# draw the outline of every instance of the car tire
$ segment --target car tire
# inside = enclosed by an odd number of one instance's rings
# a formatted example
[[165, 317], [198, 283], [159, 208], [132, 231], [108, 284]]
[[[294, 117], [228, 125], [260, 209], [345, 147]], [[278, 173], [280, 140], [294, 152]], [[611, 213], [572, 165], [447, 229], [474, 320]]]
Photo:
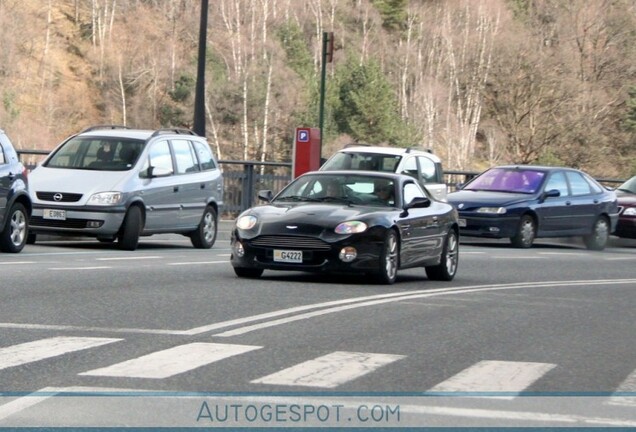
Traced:
[[385, 235], [379, 260], [379, 271], [376, 275], [378, 282], [385, 284], [392, 284], [395, 282], [399, 265], [399, 242], [397, 234], [394, 229], [388, 229]]
[[134, 250], [137, 248], [141, 231], [142, 223], [142, 218], [141, 209], [137, 206], [133, 204], [128, 210], [118, 236], [119, 248], [123, 250]]
[[429, 280], [444, 281], [451, 281], [455, 276], [457, 271], [459, 256], [459, 236], [455, 230], [451, 229], [447, 234], [440, 259], [440, 263], [437, 265], [424, 267]]
[[24, 205], [20, 203], [14, 203], [7, 214], [8, 216], [4, 229], [0, 234], [0, 251], [12, 253], [19, 253], [24, 247], [26, 243], [28, 235], [28, 216]]
[[208, 249], [212, 247], [216, 240], [218, 227], [217, 214], [214, 208], [210, 206], [207, 206], [197, 229], [190, 234], [191, 243], [195, 248], [204, 249]]
[[234, 271], [236, 275], [237, 276], [243, 278], [252, 278], [250, 279], [258, 278], [262, 275], [264, 270], [262, 269], [257, 268], [239, 267], [234, 267]]
[[536, 234], [536, 223], [534, 219], [531, 215], [526, 214], [521, 217], [517, 231], [517, 233], [512, 237], [510, 239], [512, 245], [517, 248], [530, 248], [534, 241]]
[[603, 250], [606, 246], [609, 239], [610, 232], [610, 228], [608, 220], [605, 217], [601, 216], [595, 222], [593, 227], [592, 234], [584, 236], [583, 239], [585, 246], [590, 250], [594, 250], [598, 251]]

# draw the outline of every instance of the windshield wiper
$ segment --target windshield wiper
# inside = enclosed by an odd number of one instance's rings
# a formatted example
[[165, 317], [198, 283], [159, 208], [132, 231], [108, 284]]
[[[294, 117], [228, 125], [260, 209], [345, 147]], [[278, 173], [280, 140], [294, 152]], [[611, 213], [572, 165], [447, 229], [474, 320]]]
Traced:
[[277, 198], [277, 201], [307, 201], [312, 202], [321, 201], [318, 199], [304, 196], [294, 195], [288, 195], [290, 196], [286, 196]]

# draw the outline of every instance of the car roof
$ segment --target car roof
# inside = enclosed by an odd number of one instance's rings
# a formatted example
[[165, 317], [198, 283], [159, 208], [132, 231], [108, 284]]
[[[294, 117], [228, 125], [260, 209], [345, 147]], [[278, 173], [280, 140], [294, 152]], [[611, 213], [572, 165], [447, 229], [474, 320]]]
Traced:
[[116, 126], [106, 125], [102, 126], [98, 125], [87, 128], [77, 134], [76, 136], [114, 137], [115, 138], [127, 138], [143, 140], [147, 140], [153, 136], [178, 135], [182, 137], [186, 136], [190, 138], [194, 137], [203, 138], [188, 129], [172, 128], [152, 130], [144, 129], [134, 129], [123, 126]]
[[516, 165], [503, 165], [495, 166], [488, 169], [526, 169], [546, 171], [559, 171], [563, 170], [570, 171], [575, 171], [582, 172], [579, 170], [574, 168], [555, 166], [531, 165], [518, 164]]
[[415, 182], [415, 179], [412, 177], [407, 175], [390, 172], [373, 171], [357, 170], [334, 170], [332, 171], [312, 171], [302, 174], [302, 176], [309, 175], [332, 176], [352, 175], [355, 176], [366, 176], [364, 175], [380, 178], [384, 178], [396, 180], [401, 181], [405, 181], [410, 180]]
[[399, 156], [406, 154], [423, 155], [435, 160], [436, 161], [442, 161], [436, 155], [428, 151], [412, 148], [385, 147], [383, 146], [365, 146], [361, 145], [359, 146], [349, 146], [337, 151], [339, 152], [354, 153], [364, 153], [383, 154]]

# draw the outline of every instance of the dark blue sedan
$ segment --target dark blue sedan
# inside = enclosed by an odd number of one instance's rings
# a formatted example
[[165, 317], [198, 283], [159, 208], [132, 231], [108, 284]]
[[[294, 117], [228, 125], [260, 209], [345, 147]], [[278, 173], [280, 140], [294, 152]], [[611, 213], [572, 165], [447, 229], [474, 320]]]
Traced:
[[460, 235], [493, 238], [509, 238], [513, 246], [521, 248], [530, 248], [536, 238], [582, 236], [586, 247], [593, 250], [602, 250], [606, 246], [610, 233], [615, 229], [618, 217], [616, 193], [604, 187], [584, 172], [569, 168], [521, 165], [492, 167], [466, 184], [459, 190], [448, 195], [448, 201], [458, 209], [459, 217]]

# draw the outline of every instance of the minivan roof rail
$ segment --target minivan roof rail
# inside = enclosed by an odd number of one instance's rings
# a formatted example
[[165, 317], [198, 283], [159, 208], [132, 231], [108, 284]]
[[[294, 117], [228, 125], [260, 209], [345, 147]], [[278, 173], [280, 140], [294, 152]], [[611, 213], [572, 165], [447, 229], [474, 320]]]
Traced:
[[197, 135], [196, 133], [189, 129], [183, 128], [160, 128], [162, 129], [158, 129], [150, 136], [153, 137], [162, 134], [171, 133], [178, 134], [193, 135]]
[[90, 126], [81, 131], [80, 133], [83, 133], [95, 130], [104, 129], [130, 129], [129, 127], [124, 125], [104, 124], [98, 124], [100, 125], [96, 125]]

